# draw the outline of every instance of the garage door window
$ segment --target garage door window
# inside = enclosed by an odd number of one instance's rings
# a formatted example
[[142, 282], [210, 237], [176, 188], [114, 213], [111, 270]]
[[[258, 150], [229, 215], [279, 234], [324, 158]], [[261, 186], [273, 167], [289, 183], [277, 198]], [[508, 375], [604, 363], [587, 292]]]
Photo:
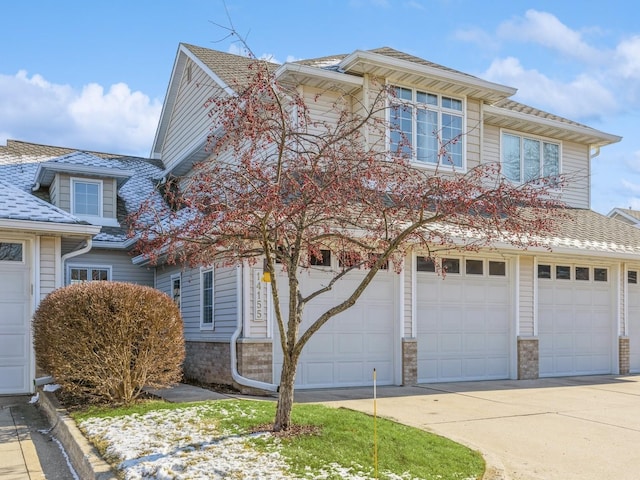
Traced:
[[0, 242], [0, 261], [5, 262], [23, 262], [23, 243], [18, 243]]
[[566, 280], [570, 280], [571, 278], [571, 268], [568, 266], [557, 265], [556, 268], [556, 279]]
[[587, 267], [575, 267], [575, 279], [578, 280], [585, 281], [589, 281], [590, 279], [590, 269]]
[[417, 271], [421, 272], [425, 272], [436, 273], [436, 267], [435, 263], [433, 259], [428, 257], [418, 256], [417, 259]]
[[539, 265], [538, 266], [538, 278], [543, 279], [550, 279], [551, 277], [551, 266], [549, 265], [545, 265], [541, 264]]
[[466, 260], [465, 264], [467, 269], [465, 270], [467, 275], [483, 275], [483, 260]]
[[608, 280], [608, 270], [605, 268], [594, 268], [594, 281], [601, 282], [607, 282]]
[[489, 275], [492, 276], [506, 276], [506, 262], [500, 261], [489, 261]]
[[442, 260], [442, 270], [448, 274], [460, 274], [460, 260], [458, 259], [446, 258]]
[[638, 282], [638, 273], [637, 271], [629, 270], [627, 274], [627, 282], [630, 284], [637, 284]]

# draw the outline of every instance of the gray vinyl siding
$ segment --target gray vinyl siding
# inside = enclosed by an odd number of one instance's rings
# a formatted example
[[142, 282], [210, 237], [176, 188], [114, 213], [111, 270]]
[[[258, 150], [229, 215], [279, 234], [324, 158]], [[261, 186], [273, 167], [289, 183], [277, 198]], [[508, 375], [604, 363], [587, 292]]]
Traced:
[[72, 212], [71, 205], [71, 178], [83, 178], [89, 180], [102, 182], [102, 191], [103, 217], [108, 218], [116, 218], [117, 192], [116, 179], [103, 179], [74, 175], [58, 174], [50, 189], [50, 194], [52, 203], [62, 209], [68, 212]]
[[127, 251], [121, 250], [111, 250], [95, 249], [86, 254], [69, 259], [64, 266], [65, 285], [69, 283], [67, 268], [68, 265], [86, 266], [110, 266], [112, 275], [111, 281], [127, 282], [150, 286], [154, 286], [154, 274], [152, 269], [147, 267], [140, 267], [132, 264], [130, 256]]
[[[561, 173], [568, 176], [568, 185], [562, 190], [562, 201], [570, 207], [577, 208], [590, 208], [590, 171], [589, 150], [587, 146], [569, 142], [563, 142], [544, 138], [542, 139], [557, 143], [561, 146]], [[500, 160], [501, 128], [490, 125], [484, 125], [483, 162], [495, 162]], [[528, 135], [533, 138], [541, 138], [533, 136]], [[527, 134], [520, 134], [527, 137]], [[517, 135], [517, 131], [512, 132]]]
[[185, 339], [189, 341], [218, 340], [229, 340], [237, 325], [238, 304], [237, 279], [237, 269], [233, 267], [222, 267], [214, 269], [214, 314], [213, 329], [201, 329], [201, 321], [200, 268], [183, 268], [172, 266], [159, 266], [156, 272], [156, 288], [170, 295], [171, 275], [181, 274], [181, 311], [183, 319]]
[[212, 85], [213, 81], [202, 69], [190, 62], [186, 62], [185, 69], [191, 63], [191, 80], [187, 74], [183, 75], [175, 104], [175, 108], [172, 112], [163, 148], [163, 161], [168, 169], [172, 169], [183, 157], [197, 146], [205, 139], [211, 125], [211, 120], [204, 105], [207, 98], [220, 95], [222, 91], [218, 88]]

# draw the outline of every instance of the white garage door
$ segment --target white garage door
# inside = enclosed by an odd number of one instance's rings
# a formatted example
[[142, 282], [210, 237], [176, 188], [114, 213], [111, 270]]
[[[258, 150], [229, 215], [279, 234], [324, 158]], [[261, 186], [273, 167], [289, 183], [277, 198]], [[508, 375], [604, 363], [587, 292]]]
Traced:
[[417, 288], [418, 382], [423, 383], [434, 382], [503, 379], [509, 377], [510, 345], [511, 292], [506, 262], [480, 259], [445, 259], [449, 272], [444, 279], [436, 274], [433, 266], [418, 257]]
[[[373, 369], [376, 369], [377, 383], [381, 385], [394, 383], [394, 320], [397, 310], [395, 306], [397, 274], [381, 270], [354, 306], [329, 321], [315, 334], [304, 348], [299, 363], [296, 380], [296, 388], [313, 388], [358, 386], [371, 385], [373, 381]], [[319, 315], [345, 298], [347, 293], [352, 291], [361, 278], [361, 274], [355, 272], [351, 277], [340, 282], [338, 286], [321, 300], [310, 302], [305, 311], [302, 329], [306, 329], [312, 319], [316, 319]], [[282, 354], [277, 329], [274, 324], [274, 382], [279, 383], [282, 364]], [[313, 277], [303, 277], [303, 291], [308, 291], [326, 282], [326, 277], [313, 273]]]
[[630, 373], [640, 373], [640, 270], [636, 269], [630, 269], [627, 273], [627, 286], [628, 324]]
[[29, 393], [31, 389], [30, 381], [31, 373], [30, 297], [29, 269], [26, 259], [25, 243], [12, 241], [0, 240], [0, 394], [12, 394]]
[[613, 372], [613, 344], [614, 320], [611, 270], [607, 268], [584, 265], [556, 264], [539, 264], [538, 269], [538, 307], [540, 376], [563, 376], [593, 374], [607, 374]]

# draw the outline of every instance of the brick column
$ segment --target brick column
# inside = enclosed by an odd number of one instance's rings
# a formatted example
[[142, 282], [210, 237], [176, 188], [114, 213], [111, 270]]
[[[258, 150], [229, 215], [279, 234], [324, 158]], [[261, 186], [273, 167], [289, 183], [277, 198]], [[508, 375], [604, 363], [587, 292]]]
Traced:
[[402, 338], [402, 385], [405, 386], [415, 385], [417, 382], [417, 338]]
[[273, 383], [273, 346], [271, 342], [242, 339], [237, 344], [237, 358], [238, 362], [237, 366], [239, 374], [245, 377], [263, 382], [269, 383]]
[[624, 375], [629, 374], [630, 366], [630, 346], [629, 337], [625, 336], [621, 336], [619, 339], [619, 374]]
[[535, 379], [539, 378], [539, 354], [538, 337], [518, 337], [517, 344], [518, 366], [518, 380], [529, 379]]

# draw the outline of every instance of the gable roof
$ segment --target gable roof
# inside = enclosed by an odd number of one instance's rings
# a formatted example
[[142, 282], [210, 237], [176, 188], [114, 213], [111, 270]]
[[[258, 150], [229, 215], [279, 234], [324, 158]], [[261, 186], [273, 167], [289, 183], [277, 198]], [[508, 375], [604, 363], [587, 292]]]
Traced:
[[[120, 179], [118, 193], [118, 219], [121, 223], [128, 213], [135, 211], [143, 201], [155, 192], [155, 186], [163, 171], [159, 162], [142, 158], [101, 152], [84, 152], [64, 147], [50, 146], [12, 140], [8, 140], [6, 146], [0, 146], [0, 177], [11, 184], [13, 193], [4, 195], [5, 201], [9, 200], [9, 204], [0, 204], [0, 218], [36, 222], [57, 222], [87, 226], [89, 224], [50, 204], [46, 190], [32, 190], [40, 186], [38, 182], [48, 186], [54, 172], [59, 171]], [[120, 244], [128, 239], [126, 227], [92, 227], [97, 234], [93, 241], [104, 242], [104, 246]], [[20, 200], [15, 206], [11, 206], [11, 194]]]

